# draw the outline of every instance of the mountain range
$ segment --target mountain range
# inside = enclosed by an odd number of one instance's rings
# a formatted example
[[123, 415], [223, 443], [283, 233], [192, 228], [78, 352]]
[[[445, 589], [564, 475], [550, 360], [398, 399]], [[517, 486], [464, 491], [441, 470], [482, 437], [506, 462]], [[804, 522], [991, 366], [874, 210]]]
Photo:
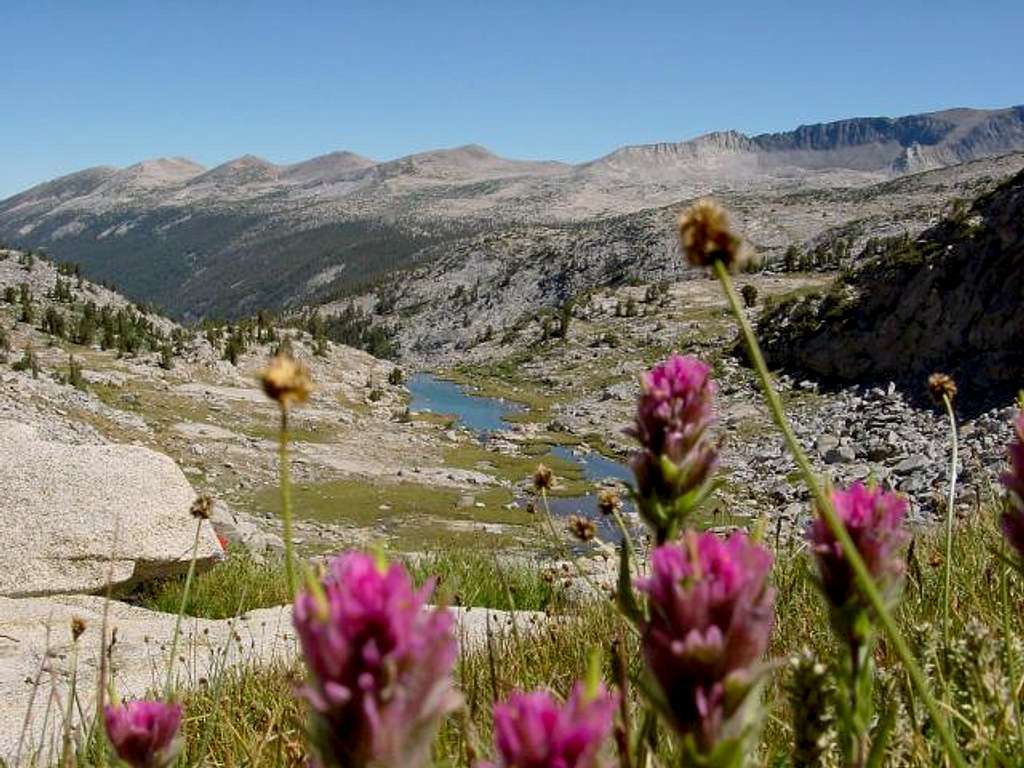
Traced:
[[[746, 216], [782, 197], [817, 190], [868, 189], [903, 176], [957, 166], [1024, 150], [1024, 105], [998, 110], [957, 109], [897, 118], [858, 118], [806, 126], [788, 132], [747, 136], [734, 131], [712, 133], [688, 141], [624, 147], [595, 160], [579, 164], [504, 159], [475, 144], [378, 162], [349, 152], [335, 152], [290, 165], [278, 165], [248, 154], [210, 169], [185, 158], [159, 158], [122, 168], [94, 167], [52, 180], [0, 201], [0, 240], [13, 246], [44, 249], [52, 258], [78, 261], [91, 277], [113, 281], [134, 297], [159, 304], [180, 318], [245, 315], [263, 307], [281, 308], [355, 292], [392, 271], [441, 257], [485, 235], [525, 227], [571, 229], [590, 222], [617, 221], [710, 193], [732, 197]], [[792, 242], [804, 243], [821, 234], [821, 227], [799, 227], [787, 235], [759, 232], [756, 225], [748, 235], [770, 254]]]

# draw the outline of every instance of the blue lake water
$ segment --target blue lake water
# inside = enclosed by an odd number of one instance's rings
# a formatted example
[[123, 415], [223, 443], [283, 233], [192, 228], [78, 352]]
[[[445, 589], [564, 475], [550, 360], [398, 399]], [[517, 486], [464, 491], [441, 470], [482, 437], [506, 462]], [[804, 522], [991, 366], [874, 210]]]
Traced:
[[599, 482], [607, 480], [632, 481], [632, 472], [626, 465], [608, 458], [596, 452], [576, 455], [572, 449], [564, 446], [554, 446], [551, 450], [551, 454], [573, 461], [583, 467], [585, 480]]
[[425, 373], [416, 373], [411, 376], [407, 384], [412, 396], [410, 407], [411, 411], [428, 411], [439, 414], [446, 414], [456, 416], [458, 422], [480, 435], [505, 429], [508, 425], [504, 418], [520, 410], [517, 406], [499, 399], [473, 395], [456, 383], [440, 379]]
[[[506, 417], [521, 410], [520, 406], [498, 399], [474, 395], [458, 384], [440, 379], [426, 373], [416, 373], [409, 378], [408, 387], [412, 396], [410, 407], [411, 411], [426, 411], [454, 416], [458, 422], [481, 437], [508, 427]], [[582, 467], [585, 479], [595, 483], [606, 481], [630, 481], [633, 473], [626, 465], [594, 452], [577, 454], [567, 446], [553, 446], [550, 454], [572, 461]], [[549, 502], [552, 513], [561, 516], [582, 514], [592, 518], [598, 525], [599, 535], [606, 540], [618, 540], [619, 534], [610, 520], [600, 515], [596, 508], [596, 493], [589, 493], [583, 496], [569, 497], [550, 497]], [[625, 511], [630, 511], [631, 505], [625, 501]]]

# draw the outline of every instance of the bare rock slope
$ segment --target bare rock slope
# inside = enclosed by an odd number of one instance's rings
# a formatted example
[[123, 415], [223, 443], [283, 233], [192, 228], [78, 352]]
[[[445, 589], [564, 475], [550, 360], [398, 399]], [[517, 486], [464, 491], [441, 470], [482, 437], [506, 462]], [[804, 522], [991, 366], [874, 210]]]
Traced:
[[1024, 382], [1024, 315], [1024, 185], [1023, 171], [915, 239], [899, 238], [883, 244], [860, 267], [838, 281], [827, 293], [802, 297], [785, 303], [764, 317], [760, 325], [769, 359], [775, 364], [843, 382], [893, 379], [919, 383], [934, 369], [959, 375], [963, 402], [975, 404], [1012, 395]]

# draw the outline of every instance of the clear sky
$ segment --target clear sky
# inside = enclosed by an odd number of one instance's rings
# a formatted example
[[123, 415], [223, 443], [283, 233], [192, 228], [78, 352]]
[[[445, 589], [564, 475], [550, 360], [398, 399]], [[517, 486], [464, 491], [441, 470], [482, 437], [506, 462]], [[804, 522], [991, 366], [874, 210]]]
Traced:
[[465, 2], [446, 0], [413, 3], [196, 0], [192, 2], [0, 0], [0, 198], [44, 180], [92, 165], [125, 165], [150, 157], [183, 155], [209, 166], [249, 152], [276, 162], [291, 162], [343, 148], [381, 160], [436, 147], [480, 143], [505, 156], [579, 161], [599, 156], [622, 144], [685, 139], [706, 131], [733, 128], [750, 134], [850, 116], [904, 114], [956, 106], [996, 107], [1024, 103], [1024, 0], [902, 2], [885, 0], [603, 2]]

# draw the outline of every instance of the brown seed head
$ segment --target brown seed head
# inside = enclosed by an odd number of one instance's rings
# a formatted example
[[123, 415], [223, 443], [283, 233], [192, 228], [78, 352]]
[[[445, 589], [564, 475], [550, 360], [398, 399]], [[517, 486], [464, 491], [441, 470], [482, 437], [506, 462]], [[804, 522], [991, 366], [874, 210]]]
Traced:
[[622, 503], [618, 491], [613, 488], [605, 488], [599, 492], [597, 500], [597, 505], [600, 512], [605, 515], [611, 515], [620, 509]]
[[262, 387], [267, 396], [278, 402], [282, 409], [287, 410], [291, 405], [304, 403], [308, 399], [312, 386], [307, 367], [293, 357], [290, 353], [282, 351], [275, 355], [260, 376]]
[[593, 522], [589, 519], [579, 515], [572, 515], [568, 518], [567, 525], [568, 531], [577, 539], [584, 542], [589, 541], [596, 536], [596, 527]]
[[698, 201], [681, 213], [678, 222], [678, 230], [681, 244], [686, 258], [691, 265], [705, 267], [710, 266], [717, 261], [721, 261], [731, 270], [736, 270], [742, 267], [749, 258], [749, 252], [742, 239], [731, 230], [726, 212], [720, 205], [707, 197]]
[[538, 465], [533, 477], [533, 482], [534, 486], [537, 491], [548, 491], [553, 487], [554, 481], [554, 475], [551, 469], [542, 463]]
[[207, 494], [202, 494], [195, 499], [190, 508], [190, 513], [194, 518], [208, 520], [211, 518], [214, 504], [212, 497]]
[[81, 635], [86, 631], [86, 625], [85, 620], [78, 616], [72, 616], [70, 627], [73, 641], [77, 641]]
[[944, 398], [947, 398], [952, 403], [957, 393], [957, 387], [955, 382], [952, 377], [944, 373], [937, 372], [930, 375], [928, 379], [928, 390], [934, 402], [940, 405], [944, 403]]

